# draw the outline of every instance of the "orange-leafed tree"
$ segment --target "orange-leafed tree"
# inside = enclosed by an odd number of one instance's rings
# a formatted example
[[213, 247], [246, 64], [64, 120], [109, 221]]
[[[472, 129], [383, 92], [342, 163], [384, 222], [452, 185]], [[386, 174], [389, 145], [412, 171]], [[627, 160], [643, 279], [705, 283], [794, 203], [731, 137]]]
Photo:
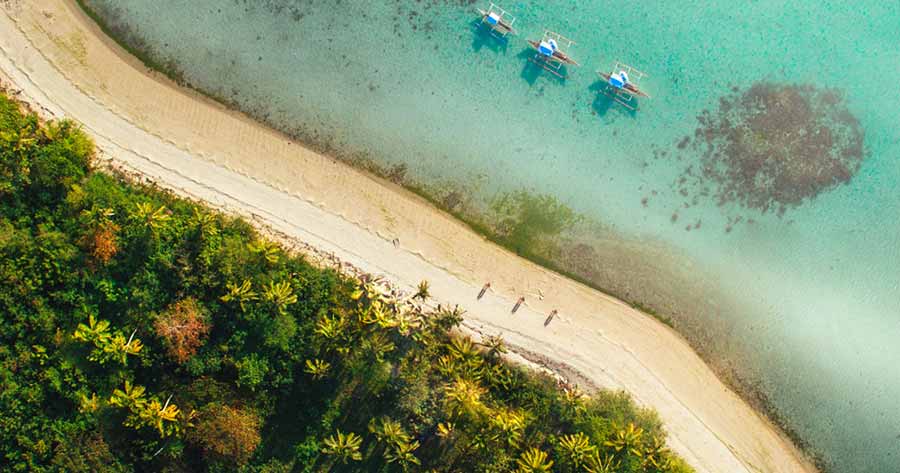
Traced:
[[114, 257], [118, 250], [116, 233], [120, 228], [114, 223], [110, 222], [101, 226], [94, 230], [90, 243], [92, 248], [91, 252], [94, 259], [105, 265]]
[[199, 447], [210, 460], [232, 462], [238, 465], [244, 465], [250, 458], [260, 442], [260, 425], [258, 417], [252, 413], [242, 409], [214, 403], [204, 407], [199, 414], [199, 421], [196, 426], [189, 434], [189, 439]]
[[117, 239], [117, 234], [120, 228], [112, 219], [114, 216], [114, 212], [111, 208], [93, 207], [92, 208], [81, 212], [81, 219], [85, 227], [89, 228], [89, 232], [82, 241], [84, 242], [87, 250], [95, 260], [105, 265], [115, 256], [118, 250]]
[[158, 317], [154, 325], [156, 335], [162, 339], [171, 357], [180, 363], [184, 363], [194, 355], [203, 342], [210, 329], [205, 313], [199, 303], [194, 298], [186, 298], [172, 305]]

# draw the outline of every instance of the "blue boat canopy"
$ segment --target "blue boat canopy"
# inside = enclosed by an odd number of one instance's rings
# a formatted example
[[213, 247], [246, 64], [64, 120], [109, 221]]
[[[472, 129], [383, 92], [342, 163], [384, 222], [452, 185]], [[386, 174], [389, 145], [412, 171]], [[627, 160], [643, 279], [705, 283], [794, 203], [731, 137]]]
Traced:
[[620, 89], [624, 87], [629, 81], [628, 74], [624, 71], [619, 71], [610, 75], [609, 82], [612, 86]]
[[550, 40], [540, 42], [538, 49], [540, 53], [546, 56], [552, 56], [554, 52], [558, 49], [558, 43], [553, 39], [548, 39]]
[[487, 15], [487, 22], [492, 25], [496, 25], [499, 24], [500, 18], [498, 14], [493, 12], [492, 12]]

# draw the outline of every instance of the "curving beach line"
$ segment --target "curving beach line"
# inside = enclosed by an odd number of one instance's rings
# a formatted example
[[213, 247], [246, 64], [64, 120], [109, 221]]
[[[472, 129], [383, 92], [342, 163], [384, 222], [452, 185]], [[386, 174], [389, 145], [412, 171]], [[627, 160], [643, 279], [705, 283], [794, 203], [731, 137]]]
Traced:
[[[424, 278], [436, 300], [465, 308], [468, 327], [486, 334], [501, 334], [513, 347], [599, 386], [628, 390], [640, 404], [656, 408], [667, 428], [670, 446], [701, 473], [814, 472], [814, 468], [774, 426], [723, 385], [681, 337], [661, 323], [619, 301], [531, 263], [491, 243], [415, 195], [299, 146], [288, 138], [150, 72], [111, 41], [69, 0], [4, 0], [0, 17], [0, 79], [5, 87], [47, 117], [69, 117], [81, 123], [95, 139], [102, 159], [181, 194], [247, 217], [371, 273], [382, 275], [398, 286], [411, 289]], [[522, 295], [527, 300], [513, 316], [509, 311]], [[543, 323], [553, 308], [560, 312], [548, 326]], [[476, 297], [487, 280], [492, 286], [480, 300]]]

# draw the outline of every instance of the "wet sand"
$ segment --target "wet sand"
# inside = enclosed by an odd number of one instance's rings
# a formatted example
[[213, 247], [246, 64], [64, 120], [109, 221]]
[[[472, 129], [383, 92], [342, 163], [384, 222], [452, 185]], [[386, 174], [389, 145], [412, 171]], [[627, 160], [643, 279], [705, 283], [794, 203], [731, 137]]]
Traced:
[[[485, 334], [500, 334], [511, 344], [551, 365], [561, 366], [596, 386], [628, 390], [639, 403], [657, 409], [668, 430], [670, 446], [700, 472], [798, 472], [815, 471], [784, 435], [725, 386], [679, 336], [665, 325], [617, 300], [529, 262], [493, 244], [414, 194], [309, 150], [274, 131], [151, 72], [109, 40], [71, 0], [7, 1], [0, 19], [0, 80], [47, 117], [70, 117], [82, 123], [97, 142], [102, 159], [117, 167], [137, 174], [175, 192], [250, 219], [410, 290], [425, 278], [436, 301], [458, 305], [467, 311], [466, 325]], [[548, 313], [557, 308], [559, 312], [550, 325], [543, 325]], [[526, 299], [514, 315], [509, 312], [521, 296]], [[480, 300], [477, 295], [488, 280], [492, 286]]]

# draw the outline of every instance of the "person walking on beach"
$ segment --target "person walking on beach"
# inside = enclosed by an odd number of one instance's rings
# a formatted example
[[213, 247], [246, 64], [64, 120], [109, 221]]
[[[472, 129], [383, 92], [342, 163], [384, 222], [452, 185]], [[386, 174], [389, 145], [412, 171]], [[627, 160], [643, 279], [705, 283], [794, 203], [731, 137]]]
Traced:
[[485, 294], [487, 290], [491, 287], [491, 283], [487, 282], [483, 287], [479, 293], [477, 297], [479, 301]]
[[512, 310], [511, 313], [515, 314], [516, 312], [524, 302], [525, 301], [525, 297], [520, 297], [517, 301]]
[[553, 319], [557, 314], [559, 312], [555, 309], [553, 310], [552, 310], [547, 318], [544, 323], [545, 328]]

